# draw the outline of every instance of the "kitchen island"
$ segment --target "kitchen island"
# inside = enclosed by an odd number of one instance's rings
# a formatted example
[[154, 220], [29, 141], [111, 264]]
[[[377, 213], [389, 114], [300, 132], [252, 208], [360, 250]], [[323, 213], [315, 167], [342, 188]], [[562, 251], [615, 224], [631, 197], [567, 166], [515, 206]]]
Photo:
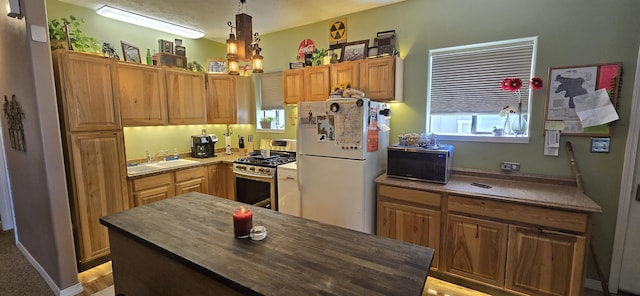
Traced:
[[[193, 192], [103, 217], [99, 221], [108, 228], [116, 294], [144, 296], [150, 295], [421, 295], [434, 253], [433, 249], [321, 223], [208, 195]], [[249, 207], [253, 213], [253, 225], [265, 225], [268, 234], [264, 240], [237, 239], [233, 235], [232, 212], [241, 205]]]

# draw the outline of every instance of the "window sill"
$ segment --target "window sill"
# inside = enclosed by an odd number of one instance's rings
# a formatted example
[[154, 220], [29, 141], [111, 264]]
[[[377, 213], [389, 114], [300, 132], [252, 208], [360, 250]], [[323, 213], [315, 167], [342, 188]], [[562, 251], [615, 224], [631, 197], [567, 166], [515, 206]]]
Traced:
[[465, 135], [443, 134], [437, 134], [438, 141], [449, 141], [472, 142], [479, 142], [502, 143], [529, 143], [529, 136], [494, 136], [489, 134], [485, 135]]
[[268, 133], [277, 134], [281, 134], [285, 133], [285, 130], [283, 129], [256, 129], [256, 132], [261, 133]]

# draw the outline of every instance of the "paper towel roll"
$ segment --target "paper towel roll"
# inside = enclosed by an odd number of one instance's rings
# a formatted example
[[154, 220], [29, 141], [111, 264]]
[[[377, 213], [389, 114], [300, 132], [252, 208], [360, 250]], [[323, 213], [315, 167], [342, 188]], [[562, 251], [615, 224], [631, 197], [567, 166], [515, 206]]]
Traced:
[[230, 135], [225, 135], [225, 154], [230, 155], [228, 154], [232, 154], [231, 149], [231, 139]]

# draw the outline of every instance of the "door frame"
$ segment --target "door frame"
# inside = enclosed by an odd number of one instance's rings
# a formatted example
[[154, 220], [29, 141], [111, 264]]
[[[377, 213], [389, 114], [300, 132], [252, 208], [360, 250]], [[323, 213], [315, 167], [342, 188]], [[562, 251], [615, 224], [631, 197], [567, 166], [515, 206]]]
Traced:
[[636, 191], [633, 185], [635, 176], [634, 175], [640, 141], [640, 118], [633, 114], [640, 114], [640, 47], [639, 47], [632, 100], [631, 113], [626, 144], [621, 183], [614, 241], [609, 278], [609, 291], [613, 293], [618, 293], [623, 256], [623, 250], [627, 232], [627, 226], [629, 218], [630, 204], [634, 202]]
[[14, 228], [14, 223], [15, 219], [14, 215], [12, 199], [12, 195], [10, 185], [8, 169], [6, 159], [5, 147], [3, 144], [4, 142], [2, 133], [0, 131], [0, 215], [2, 218], [2, 225], [1, 229], [4, 231]]

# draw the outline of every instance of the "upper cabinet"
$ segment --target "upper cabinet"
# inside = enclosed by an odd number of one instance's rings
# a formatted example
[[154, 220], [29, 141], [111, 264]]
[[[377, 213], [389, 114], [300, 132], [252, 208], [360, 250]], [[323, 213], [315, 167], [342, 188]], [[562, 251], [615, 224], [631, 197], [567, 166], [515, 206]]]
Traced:
[[71, 132], [82, 131], [116, 130], [121, 128], [118, 93], [117, 60], [88, 54], [65, 51], [57, 51], [54, 55], [55, 62], [58, 66], [57, 77], [59, 84], [58, 93], [61, 97], [63, 117], [65, 121], [66, 130]]
[[330, 84], [329, 65], [324, 65], [322, 66], [310, 67], [304, 68], [305, 72], [304, 77], [305, 101], [323, 101], [329, 99], [330, 89], [331, 88]]
[[366, 59], [363, 65], [363, 69], [361, 79], [361, 90], [365, 92], [365, 97], [378, 101], [402, 101], [403, 93], [403, 62], [399, 57], [393, 56], [370, 59]]
[[251, 81], [250, 77], [227, 75], [211, 74], [207, 76], [207, 88], [206, 92], [207, 102], [207, 122], [211, 124], [246, 124], [251, 123], [251, 113], [253, 101], [253, 95]]
[[169, 124], [207, 124], [206, 103], [205, 74], [175, 69], [165, 69], [169, 116]]
[[118, 65], [119, 90], [121, 117], [124, 126], [164, 125], [168, 124], [167, 102], [165, 77], [163, 68], [131, 63], [120, 62]]
[[284, 99], [284, 104], [295, 104], [300, 101], [321, 101], [329, 98], [332, 86], [348, 83], [352, 88], [363, 91], [366, 97], [376, 101], [403, 101], [403, 62], [399, 57], [393, 56], [345, 62], [328, 65], [308, 67], [283, 71]]
[[361, 74], [360, 72], [363, 61], [349, 61], [330, 65], [330, 73], [331, 87], [336, 86], [342, 84], [349, 84], [352, 88], [356, 89], [361, 90], [360, 83], [361, 83], [360, 78]]
[[284, 96], [283, 94], [285, 104], [295, 104], [300, 101], [304, 101], [304, 68], [299, 69], [295, 69], [289, 70], [283, 72], [283, 86]]

